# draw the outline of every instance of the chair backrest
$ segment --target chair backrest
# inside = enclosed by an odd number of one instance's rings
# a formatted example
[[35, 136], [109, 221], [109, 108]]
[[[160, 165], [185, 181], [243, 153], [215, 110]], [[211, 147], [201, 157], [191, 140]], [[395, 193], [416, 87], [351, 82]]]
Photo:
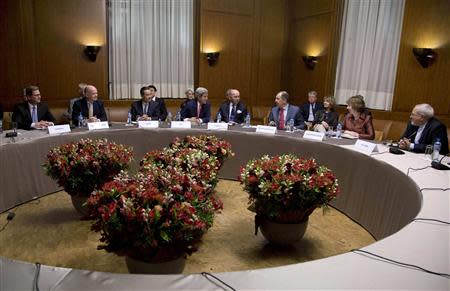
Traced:
[[392, 121], [392, 124], [388, 133], [386, 137], [386, 139], [392, 140], [394, 141], [398, 141], [406, 130], [407, 122], [401, 121]]
[[268, 122], [268, 117], [270, 113], [271, 107], [269, 106], [254, 106], [251, 108], [251, 112], [252, 120], [254, 120], [256, 124], [257, 123], [267, 124]]
[[387, 137], [390, 129], [392, 125], [392, 121], [388, 120], [373, 119], [373, 124], [375, 131], [375, 140], [380, 141], [385, 140]]

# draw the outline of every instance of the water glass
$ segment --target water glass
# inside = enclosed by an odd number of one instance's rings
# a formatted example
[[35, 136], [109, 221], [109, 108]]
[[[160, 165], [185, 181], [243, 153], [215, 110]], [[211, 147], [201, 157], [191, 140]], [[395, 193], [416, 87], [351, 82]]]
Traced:
[[433, 146], [434, 145], [427, 145], [425, 149], [425, 158], [431, 161], [432, 160]]

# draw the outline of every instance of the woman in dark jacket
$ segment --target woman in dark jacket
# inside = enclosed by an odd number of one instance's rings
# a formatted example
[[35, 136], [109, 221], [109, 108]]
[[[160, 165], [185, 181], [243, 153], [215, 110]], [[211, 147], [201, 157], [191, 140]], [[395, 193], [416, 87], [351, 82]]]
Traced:
[[334, 97], [330, 96], [325, 96], [323, 102], [324, 108], [317, 111], [314, 117], [313, 126], [313, 131], [325, 132], [330, 129], [332, 130], [335, 129], [338, 123], [339, 115], [335, 110], [335, 101]]

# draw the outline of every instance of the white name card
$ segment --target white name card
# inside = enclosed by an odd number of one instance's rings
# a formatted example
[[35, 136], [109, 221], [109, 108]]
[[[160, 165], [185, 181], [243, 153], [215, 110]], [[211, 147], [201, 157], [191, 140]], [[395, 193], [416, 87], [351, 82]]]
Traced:
[[155, 120], [150, 120], [152, 121], [138, 121], [138, 128], [158, 128], [159, 126], [159, 121]]
[[323, 141], [324, 137], [325, 137], [325, 133], [312, 131], [306, 130], [304, 133], [303, 138], [311, 140], [319, 141]]
[[276, 127], [272, 126], [268, 126], [258, 125], [256, 127], [256, 133], [272, 134], [273, 136], [276, 132]]
[[100, 122], [89, 122], [88, 125], [88, 129], [90, 130], [107, 129], [109, 128], [109, 125], [107, 121], [102, 121]]
[[210, 130], [216, 130], [227, 131], [228, 129], [228, 124], [226, 123], [217, 123], [209, 122], [207, 125], [207, 129]]
[[171, 124], [171, 128], [179, 128], [186, 129], [191, 128], [191, 122], [189, 121], [172, 121]]
[[66, 133], [71, 132], [71, 130], [69, 124], [65, 124], [63, 125], [49, 126], [48, 128], [48, 132], [50, 135]]
[[378, 152], [378, 149], [377, 144], [358, 139], [355, 144], [354, 146], [355, 150], [356, 150], [367, 155], [369, 155], [373, 152]]

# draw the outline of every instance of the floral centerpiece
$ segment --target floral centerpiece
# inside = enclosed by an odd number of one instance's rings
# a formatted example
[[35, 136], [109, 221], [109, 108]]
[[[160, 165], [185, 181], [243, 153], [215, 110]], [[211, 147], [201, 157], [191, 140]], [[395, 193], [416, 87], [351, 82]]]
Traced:
[[96, 220], [92, 227], [94, 231], [100, 232], [103, 244], [100, 248], [147, 262], [163, 262], [180, 257], [185, 253], [189, 253], [195, 250], [195, 245], [200, 235], [212, 226], [214, 215], [222, 206], [220, 202], [201, 194], [202, 190], [194, 187], [195, 190], [185, 195], [163, 192], [151, 177], [141, 173], [132, 179], [125, 174], [118, 175], [115, 180], [105, 184], [102, 190], [96, 191], [88, 200], [88, 207], [92, 209], [92, 214]]
[[216, 157], [220, 164], [219, 168], [227, 158], [234, 155], [231, 149], [231, 144], [227, 141], [214, 136], [199, 135], [201, 136], [187, 136], [183, 139], [177, 138], [176, 137], [169, 147], [173, 149], [188, 148], [194, 148], [199, 149], [211, 155]]
[[159, 151], [153, 151], [146, 154], [140, 163], [139, 173], [132, 177], [125, 173], [120, 174], [111, 182], [105, 184], [102, 189], [93, 193], [87, 202], [91, 218], [96, 219], [91, 229], [101, 233], [103, 245], [99, 247], [127, 256], [127, 264], [132, 272], [130, 265], [130, 258], [151, 263], [160, 262], [167, 262], [196, 250], [203, 234], [212, 226], [215, 213], [222, 209], [222, 203], [215, 195], [214, 189], [218, 180], [217, 175], [220, 165], [217, 157], [196, 147], [166, 147]]
[[81, 140], [59, 146], [51, 150], [47, 155], [47, 161], [43, 166], [46, 174], [57, 181], [58, 185], [63, 187], [66, 192], [72, 196], [83, 196], [88, 197], [92, 191], [100, 187], [106, 182], [112, 180], [115, 175], [128, 168], [133, 156], [132, 149], [123, 145], [110, 142], [106, 139], [99, 139], [95, 140], [89, 139], [81, 139]]
[[259, 159], [249, 161], [246, 166], [242, 167], [240, 173], [240, 180], [243, 185], [245, 191], [249, 192], [249, 198], [250, 208], [255, 211], [257, 215], [255, 220], [256, 232], [261, 223], [262, 219], [277, 223], [284, 224], [297, 224], [306, 222], [310, 214], [319, 206], [326, 206], [328, 202], [337, 196], [339, 192], [338, 182], [333, 172], [324, 166], [318, 165], [314, 159], [305, 159], [288, 154], [279, 156], [270, 157], [266, 155]]

